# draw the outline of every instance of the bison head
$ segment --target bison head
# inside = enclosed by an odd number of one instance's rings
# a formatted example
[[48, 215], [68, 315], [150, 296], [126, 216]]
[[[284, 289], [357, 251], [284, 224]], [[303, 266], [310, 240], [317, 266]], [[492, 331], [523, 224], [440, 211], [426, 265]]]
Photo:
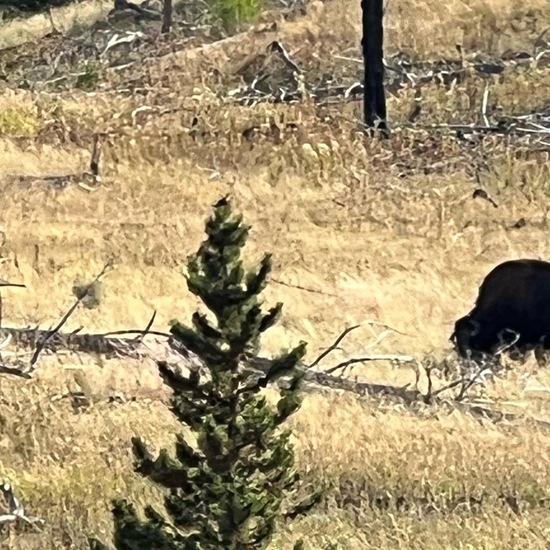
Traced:
[[472, 339], [480, 333], [481, 327], [479, 322], [468, 315], [456, 321], [453, 333], [450, 338], [454, 345], [455, 349], [460, 356], [464, 357], [468, 357], [472, 350]]

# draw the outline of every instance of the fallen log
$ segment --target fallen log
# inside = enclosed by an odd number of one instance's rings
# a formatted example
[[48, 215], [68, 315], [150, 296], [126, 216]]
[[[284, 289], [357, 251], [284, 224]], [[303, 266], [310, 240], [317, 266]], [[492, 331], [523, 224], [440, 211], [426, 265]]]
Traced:
[[[145, 340], [143, 331], [127, 331], [139, 333], [138, 337], [130, 338], [116, 337], [105, 334], [82, 333], [75, 331], [68, 333], [57, 332], [48, 338], [50, 331], [36, 328], [23, 328], [1, 327], [0, 336], [5, 339], [9, 337], [14, 344], [32, 350], [46, 339], [43, 349], [55, 353], [63, 350], [78, 353], [100, 354], [113, 359], [147, 359], [155, 361], [163, 361], [172, 369], [190, 371], [205, 368], [199, 358], [181, 346], [170, 334], [149, 331]], [[307, 389], [317, 386], [349, 392], [361, 397], [380, 399], [386, 398], [396, 399], [407, 406], [421, 403], [446, 406], [495, 423], [531, 422], [543, 430], [550, 430], [550, 423], [523, 415], [502, 411], [492, 407], [475, 403], [458, 402], [433, 396], [428, 401], [426, 395], [408, 386], [403, 387], [358, 381], [307, 368], [304, 380]], [[260, 376], [270, 368], [271, 359], [263, 357], [250, 357], [245, 360], [245, 367]], [[71, 398], [76, 409], [90, 405], [87, 396], [70, 393], [57, 398]], [[115, 395], [105, 400], [116, 405], [140, 400], [136, 397]], [[17, 374], [17, 367], [1, 367], [0, 374]], [[148, 396], [148, 400], [155, 399], [155, 396]], [[284, 378], [278, 382], [284, 384]]]
[[[147, 340], [141, 337], [128, 338], [110, 336], [106, 334], [75, 331], [68, 333], [60, 332], [50, 335], [49, 329], [2, 327], [0, 331], [0, 338], [5, 341], [7, 337], [17, 346], [31, 350], [44, 343], [43, 350], [53, 353], [64, 351], [102, 355], [114, 359], [140, 359], [165, 360], [172, 369], [195, 370], [204, 366], [199, 358], [181, 346], [171, 335], [158, 332], [147, 332]], [[308, 368], [304, 381], [333, 389], [340, 389], [361, 395], [397, 397], [408, 403], [422, 399], [422, 394], [418, 391], [403, 387], [355, 381]], [[260, 357], [251, 357], [247, 359], [247, 364], [252, 370], [260, 373], [267, 372], [271, 363], [271, 359]]]

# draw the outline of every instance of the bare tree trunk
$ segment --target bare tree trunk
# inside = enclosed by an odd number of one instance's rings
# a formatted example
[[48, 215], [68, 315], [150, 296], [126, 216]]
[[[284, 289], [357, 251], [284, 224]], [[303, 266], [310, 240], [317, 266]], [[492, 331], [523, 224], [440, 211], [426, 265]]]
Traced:
[[361, 0], [362, 14], [362, 24], [363, 34], [362, 43], [364, 62], [364, 123], [369, 128], [378, 128], [385, 138], [389, 135], [386, 122], [386, 108], [384, 87], [383, 42], [383, 0]]
[[163, 9], [163, 22], [161, 31], [164, 35], [170, 32], [172, 21], [172, 0], [164, 0]]

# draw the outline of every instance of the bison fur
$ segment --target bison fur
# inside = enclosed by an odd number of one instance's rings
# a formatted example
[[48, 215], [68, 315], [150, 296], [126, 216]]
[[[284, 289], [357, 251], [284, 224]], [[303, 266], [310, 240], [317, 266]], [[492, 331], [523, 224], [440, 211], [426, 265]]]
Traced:
[[550, 262], [533, 259], [518, 259], [504, 262], [495, 267], [485, 278], [479, 288], [478, 296], [474, 308], [465, 316], [457, 320], [451, 338], [459, 355], [465, 357], [477, 358], [486, 355], [493, 355], [508, 344], [510, 349], [523, 353], [537, 347], [550, 347]]

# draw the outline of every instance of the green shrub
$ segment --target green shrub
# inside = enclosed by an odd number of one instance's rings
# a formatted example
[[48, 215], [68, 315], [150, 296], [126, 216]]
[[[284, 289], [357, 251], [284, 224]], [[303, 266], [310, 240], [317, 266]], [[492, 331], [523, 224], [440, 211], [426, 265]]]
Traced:
[[30, 110], [23, 108], [7, 108], [0, 111], [0, 135], [30, 134], [36, 129], [37, 123], [36, 117]]
[[211, 0], [210, 4], [213, 14], [219, 19], [226, 30], [231, 33], [236, 31], [239, 24], [246, 23], [252, 20], [259, 15], [263, 7], [262, 0]]

